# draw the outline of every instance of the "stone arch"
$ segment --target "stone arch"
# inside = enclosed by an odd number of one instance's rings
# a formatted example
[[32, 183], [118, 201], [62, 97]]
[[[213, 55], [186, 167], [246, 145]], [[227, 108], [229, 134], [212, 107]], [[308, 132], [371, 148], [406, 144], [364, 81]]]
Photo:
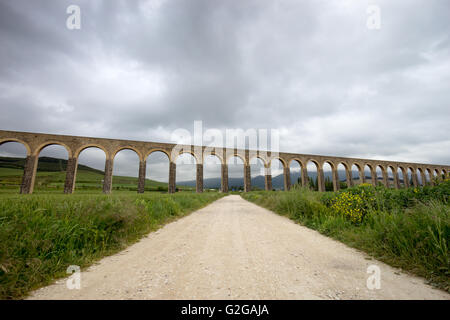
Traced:
[[23, 167], [25, 169], [13, 168], [20, 163], [16, 163], [16, 159], [25, 160], [25, 164], [29, 156], [29, 152], [25, 144], [19, 141], [15, 141], [5, 140], [0, 143], [0, 153], [3, 149], [8, 152], [3, 156], [6, 163], [10, 163], [11, 167], [5, 168], [5, 173], [8, 172], [6, 176], [2, 177], [1, 182], [1, 188], [12, 190], [16, 189], [17, 191], [21, 190], [22, 181], [24, 180], [26, 166]]
[[[270, 159], [268, 167], [270, 168], [270, 173], [272, 180], [272, 184], [273, 182], [274, 176], [272, 175], [276, 174], [275, 179], [281, 175], [283, 178], [283, 184], [282, 190], [289, 190], [290, 186], [290, 172], [283, 160], [277, 157], [276, 158], [272, 158]], [[277, 170], [281, 170], [281, 174], [277, 174]], [[279, 168], [274, 168], [275, 165], [276, 167], [276, 164], [279, 164]]]
[[233, 153], [235, 154], [232, 154], [227, 157], [226, 164], [229, 165], [230, 163], [230, 159], [235, 158], [240, 158], [238, 159], [242, 160], [244, 167], [247, 165], [247, 160], [246, 162], [245, 156], [242, 156], [244, 155], [237, 153]]
[[140, 161], [144, 160], [143, 159], [143, 156], [141, 152], [137, 149], [135, 147], [129, 146], [122, 146], [113, 151], [111, 155], [111, 159], [114, 159], [118, 153], [124, 150], [130, 150], [135, 152], [138, 156]]
[[411, 166], [407, 166], [407, 178], [409, 187], [414, 186], [412, 187], [417, 187], [418, 185], [417, 178], [417, 174], [413, 167]]
[[[344, 187], [345, 188], [349, 188], [353, 186], [353, 182], [351, 172], [351, 170], [346, 162], [342, 161], [341, 161], [337, 164], [336, 168], [338, 176], [338, 180], [340, 185], [340, 188]], [[344, 169], [345, 174], [343, 176], [340, 172], [339, 166], [340, 167], [341, 165]], [[343, 182], [345, 179], [345, 183]]]
[[[221, 183], [219, 187], [219, 190], [223, 182], [222, 181], [224, 177], [222, 177], [221, 172], [222, 172], [221, 167], [223, 164], [222, 160], [219, 155], [218, 155], [214, 153], [211, 153], [207, 154], [203, 154], [204, 178], [208, 179], [209, 178], [219, 178], [221, 179]], [[206, 182], [204, 186], [206, 188], [213, 188], [213, 186], [211, 185], [206, 185]], [[216, 159], [216, 161], [209, 161], [213, 159]], [[215, 170], [211, 170], [211, 167], [215, 168], [213, 169]], [[214, 171], [214, 174], [212, 174], [212, 171]]]
[[381, 164], [377, 164], [379, 165], [376, 165], [374, 173], [375, 173], [375, 180], [377, 186], [380, 183], [387, 188], [389, 187], [387, 172], [387, 169]]
[[313, 158], [309, 158], [305, 161], [306, 165], [310, 162], [311, 162], [316, 165], [317, 168], [321, 168], [321, 163], [320, 161]]
[[[94, 169], [93, 164], [84, 162], [83, 160], [83, 152], [87, 152], [89, 150], [96, 150], [102, 152], [104, 156], [103, 165], [104, 167], [108, 155], [107, 151], [103, 148], [99, 146], [95, 145], [88, 145], [81, 148], [74, 152], [74, 165], [75, 167], [73, 171], [73, 176], [72, 180], [67, 182], [68, 184], [65, 191], [68, 193], [72, 193], [75, 189], [92, 189], [96, 187], [97, 182], [101, 190], [102, 186], [101, 185], [104, 178], [103, 176], [97, 177], [91, 175], [88, 181], [80, 180], [79, 175], [80, 165], [90, 167]], [[85, 163], [80, 163], [80, 161], [81, 161]], [[102, 170], [101, 168], [97, 170]], [[91, 184], [94, 183], [94, 185]]]
[[433, 170], [432, 168], [432, 174], [431, 176], [434, 182], [434, 183], [438, 183], [439, 181], [440, 174], [438, 169], [434, 168]]
[[[155, 191], [168, 191], [168, 187], [163, 185], [159, 185], [159, 183], [168, 183], [169, 178], [170, 162], [170, 154], [162, 149], [153, 149], [149, 152], [147, 152], [144, 161], [145, 168], [145, 172], [141, 173], [140, 177], [141, 189], [138, 191], [143, 192], [144, 190]], [[152, 181], [156, 181], [155, 186], [147, 186], [149, 180]], [[153, 174], [154, 171], [159, 172], [164, 172], [164, 174], [159, 176]], [[151, 170], [156, 168], [159, 168], [159, 170]], [[142, 174], [144, 177], [143, 179]]]
[[418, 186], [425, 186], [426, 184], [426, 182], [424, 178], [424, 172], [422, 168], [420, 167], [418, 167], [415, 172], [417, 179]]
[[324, 164], [329, 164], [331, 168], [331, 169], [335, 169], [336, 167], [333, 161], [331, 160], [326, 159], [326, 160], [323, 161], [322, 166], [322, 168]]
[[[72, 153], [71, 149], [67, 147], [67, 145], [60, 143], [48, 142], [39, 146], [35, 153], [36, 155], [35, 178], [34, 185], [36, 182], [38, 186], [47, 190], [54, 188], [56, 189], [63, 188], [64, 184], [60, 187], [59, 182], [52, 181], [55, 177], [54, 172], [58, 172], [63, 173], [64, 178], [62, 179], [67, 180], [67, 177], [70, 170], [69, 168], [71, 161], [72, 157]], [[49, 158], [59, 160], [59, 170], [51, 169], [43, 167], [43, 158]], [[55, 154], [60, 152], [60, 151], [64, 150], [64, 155], [55, 156]], [[56, 167], [57, 165], [54, 161], [49, 159], [48, 161]], [[49, 152], [51, 154], [46, 155], [45, 152]]]
[[205, 148], [202, 154], [203, 162], [206, 157], [213, 156], [219, 159], [221, 164], [223, 165], [225, 163], [224, 160], [222, 153], [223, 152], [217, 152], [212, 148], [206, 147], [208, 148]]
[[69, 159], [73, 157], [73, 153], [71, 148], [69, 146], [62, 142], [56, 141], [48, 141], [44, 143], [43, 143], [38, 146], [34, 152], [34, 155], [38, 156], [38, 158], [42, 150], [49, 146], [56, 145], [57, 145], [61, 146], [65, 148], [68, 154], [68, 157]]
[[[288, 165], [289, 167], [290, 172], [292, 172], [292, 175], [293, 179], [291, 179], [291, 186], [296, 185], [303, 185], [302, 177], [303, 165], [301, 161], [299, 159], [295, 158], [290, 160]], [[292, 164], [294, 163], [298, 165], [298, 175], [297, 173], [296, 175], [297, 169], [293, 170], [292, 169]]]
[[[271, 184], [268, 185], [267, 177], [270, 172], [270, 168], [267, 167], [267, 165], [262, 157], [258, 156], [255, 156], [251, 158], [249, 162], [250, 166], [250, 175], [252, 180], [252, 190], [259, 189], [270, 191], [272, 188]], [[253, 181], [257, 184], [259, 185], [257, 186], [253, 186]], [[264, 177], [264, 181], [260, 178]]]
[[429, 168], [424, 168], [425, 181], [425, 185], [433, 185], [431, 169]]
[[[358, 183], [356, 184], [361, 184], [365, 182], [365, 179], [363, 171], [364, 166], [357, 162], [352, 162], [350, 168], [353, 181], [354, 180], [358, 180]], [[354, 167], [356, 168], [356, 172], [355, 173], [354, 168]], [[355, 184], [355, 182], [352, 183]], [[356, 173], [356, 175], [354, 174]]]
[[256, 156], [252, 156], [249, 160], [249, 164], [251, 165], [252, 164], [256, 164], [251, 162], [253, 162], [258, 160], [262, 160], [261, 161], [266, 168], [268, 165], [268, 163], [265, 158], [259, 155], [254, 155]]
[[409, 186], [409, 179], [406, 167], [402, 166], [399, 166], [397, 172], [398, 173], [400, 169], [401, 176], [401, 180], [400, 177], [399, 175], [399, 185], [403, 187], [404, 188], [408, 188]]
[[[364, 162], [364, 167], [363, 172], [364, 170], [364, 179], [365, 183], [368, 178], [368, 174], [370, 174], [370, 181], [373, 186], [376, 186], [376, 168], [372, 163], [366, 162], [365, 164]], [[370, 170], [366, 170], [367, 167]]]
[[393, 187], [393, 188], [398, 189], [399, 187], [398, 170], [392, 165], [388, 165], [387, 168], [386, 173], [387, 171], [388, 187], [394, 186]]
[[167, 150], [160, 148], [154, 148], [150, 150], [144, 155], [144, 159], [147, 159], [151, 154], [155, 152], [159, 152], [164, 153], [168, 158], [170, 162], [171, 160], [171, 154]]
[[[323, 183], [325, 188], [325, 191], [338, 191], [339, 189], [339, 178], [337, 175], [337, 170], [335, 165], [333, 161], [327, 159], [323, 161], [322, 166], [324, 181]], [[327, 166], [329, 166], [331, 170], [331, 177], [327, 174], [326, 176], [325, 174], [325, 170]]]
[[286, 160], [282, 159], [284, 158], [278, 157], [271, 157], [268, 162], [269, 167], [270, 166], [273, 160], [279, 160], [283, 166], [284, 167], [286, 167], [287, 163], [286, 165]]
[[[195, 186], [198, 191], [201, 192], [203, 191], [203, 181], [199, 182], [198, 177], [199, 172], [198, 171], [198, 167], [199, 163], [196, 156], [193, 153], [186, 150], [187, 151], [183, 151], [176, 155], [174, 162], [176, 166], [176, 172], [175, 185], [177, 185], [178, 178], [180, 177], [180, 165], [184, 166], [188, 166], [186, 172], [190, 172], [188, 173], [192, 176], [188, 178], [183, 178], [183, 180], [191, 181], [195, 180]], [[184, 161], [189, 157], [190, 161]], [[177, 163], [182, 160], [185, 163]], [[201, 172], [201, 176], [203, 177], [203, 172]], [[191, 187], [191, 185], [186, 185], [187, 187]], [[194, 172], [192, 175], [192, 170]], [[186, 169], [186, 167], [183, 168]]]
[[[317, 160], [313, 158], [310, 158], [306, 159], [305, 164], [306, 171], [308, 175], [308, 186], [312, 189], [318, 191], [322, 191], [324, 190], [323, 181], [323, 170], [322, 172], [322, 176], [320, 173], [322, 169], [320, 161]], [[312, 174], [312, 170], [308, 167], [311, 163], [310, 167], [315, 166], [316, 171], [316, 175]]]
[[10, 138], [6, 139], [0, 139], [0, 146], [9, 142], [14, 142], [22, 144], [26, 149], [27, 151], [27, 156], [30, 156], [32, 152], [31, 153], [31, 148], [28, 143], [20, 139], [13, 138]]
[[[139, 191], [139, 179], [142, 160], [140, 152], [134, 148], [123, 147], [115, 151], [111, 160], [112, 172], [112, 183], [116, 183], [115, 189], [122, 188], [133, 190], [136, 186], [136, 191]], [[136, 162], [133, 158], [132, 163], [133, 171], [130, 171], [125, 174], [126, 177], [130, 177], [137, 178], [137, 182], [131, 182], [128, 178], [124, 178], [122, 173], [120, 175], [118, 170], [127, 170], [132, 166], [128, 165], [124, 166], [121, 157], [117, 158], [118, 155], [122, 153], [122, 157], [127, 157], [127, 151], [128, 153], [128, 157], [137, 157]], [[128, 184], [128, 187], [124, 187], [124, 185]], [[120, 186], [117, 185], [117, 181], [119, 182]], [[105, 167], [105, 171], [107, 170]]]
[[[245, 157], [241, 155], [235, 154], [227, 158], [227, 164], [229, 171], [227, 175], [229, 182], [229, 189], [233, 191], [240, 190], [241, 188], [245, 191], [246, 183], [246, 174], [247, 174]], [[242, 163], [238, 163], [238, 161], [231, 161], [234, 157]], [[233, 169], [238, 169], [242, 173], [238, 174], [238, 170], [234, 171]], [[240, 168], [234, 168], [235, 166]], [[239, 167], [242, 166], [242, 169]], [[239, 175], [239, 177], [236, 176]]]
[[102, 150], [105, 154], [105, 155], [108, 159], [109, 153], [105, 147], [99, 144], [91, 143], [83, 145], [74, 151], [73, 156], [74, 158], [78, 158], [81, 153], [85, 150], [91, 148], [96, 148]]
[[194, 152], [190, 150], [181, 150], [177, 155], [176, 153], [173, 160], [172, 160], [175, 164], [177, 160], [181, 155], [187, 154], [191, 155], [195, 161], [196, 165], [197, 164], [201, 163], [202, 159], [198, 159], [197, 155]]

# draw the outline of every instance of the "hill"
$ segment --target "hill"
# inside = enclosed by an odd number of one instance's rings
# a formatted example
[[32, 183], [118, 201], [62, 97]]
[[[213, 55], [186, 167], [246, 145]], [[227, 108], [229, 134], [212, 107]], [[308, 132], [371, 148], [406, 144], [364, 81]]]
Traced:
[[[204, 188], [219, 189], [221, 185], [221, 177], [211, 178], [204, 179]], [[284, 176], [281, 174], [272, 177], [272, 185], [273, 189], [284, 189]], [[251, 177], [251, 186], [260, 189], [265, 189], [265, 180], [264, 176]], [[240, 188], [244, 186], [244, 182], [243, 178], [229, 178], [229, 183], [228, 183], [230, 190], [233, 187]], [[190, 181], [184, 181], [178, 182], [178, 185], [188, 186], [195, 187], [196, 183], [195, 179]], [[291, 183], [299, 182], [299, 172], [291, 172]], [[340, 181], [346, 182], [345, 178], [346, 174], [344, 170], [340, 170], [339, 173]], [[324, 172], [324, 178], [332, 181], [332, 172]], [[308, 172], [309, 177], [311, 177], [314, 181], [317, 177], [317, 172], [311, 171], [313, 172]], [[359, 176], [354, 173], [353, 179], [357, 184], [359, 180]], [[367, 183], [371, 180], [370, 176], [366, 176]], [[381, 181], [380, 176], [377, 180]], [[393, 181], [393, 179], [391, 178], [388, 180]], [[403, 182], [401, 178], [399, 182]]]
[[[50, 189], [63, 189], [65, 180], [65, 171], [67, 167], [67, 160], [49, 157], [39, 157], [35, 186], [35, 190]], [[0, 157], [0, 187], [5, 188], [16, 189], [20, 186], [26, 159], [20, 158], [4, 157]], [[79, 163], [77, 172], [76, 189], [95, 190], [101, 190], [103, 185], [104, 171], [93, 168]], [[113, 176], [113, 190], [137, 190], [137, 183], [138, 179], [135, 177]], [[145, 191], [167, 191], [167, 183], [146, 179]], [[185, 190], [192, 190], [192, 187], [181, 186], [180, 189]]]

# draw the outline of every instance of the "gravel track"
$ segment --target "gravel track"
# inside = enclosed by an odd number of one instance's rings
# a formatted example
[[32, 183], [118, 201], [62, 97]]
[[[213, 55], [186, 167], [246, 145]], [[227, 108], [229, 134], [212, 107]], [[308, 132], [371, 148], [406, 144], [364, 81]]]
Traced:
[[[424, 279], [406, 274], [381, 262], [371, 259], [363, 253], [297, 224], [286, 218], [244, 200], [240, 196], [232, 195], [220, 199], [209, 205], [152, 233], [120, 253], [105, 258], [81, 273], [81, 290], [69, 290], [66, 286], [66, 279], [61, 279], [54, 284], [35, 291], [30, 295], [29, 299], [443, 299], [450, 300], [450, 295], [425, 284]], [[377, 265], [381, 271], [381, 289], [369, 290], [366, 286], [368, 265]]]

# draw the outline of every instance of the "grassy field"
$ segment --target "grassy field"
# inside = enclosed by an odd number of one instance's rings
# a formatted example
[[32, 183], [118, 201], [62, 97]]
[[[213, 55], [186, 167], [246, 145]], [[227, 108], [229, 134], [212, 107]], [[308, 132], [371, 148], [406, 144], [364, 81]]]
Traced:
[[[65, 171], [37, 171], [35, 185], [35, 192], [54, 191], [58, 190], [62, 192], [64, 188], [65, 178]], [[75, 190], [80, 191], [85, 190], [102, 192], [104, 174], [100, 171], [95, 171], [87, 169], [78, 169]], [[1, 192], [18, 192], [20, 188], [23, 173], [23, 169], [10, 168], [0, 167], [0, 186]], [[137, 191], [138, 178], [133, 177], [113, 176], [113, 190], [122, 190]], [[145, 191], [167, 191], [167, 183], [146, 179]], [[177, 186], [178, 190], [190, 191], [194, 191], [195, 188], [183, 186]]]
[[[137, 178], [127, 177], [113, 177], [113, 195], [101, 195], [103, 172], [80, 165], [77, 176], [76, 194], [70, 195], [62, 194], [65, 177], [64, 162], [50, 158], [42, 163], [37, 175], [35, 195], [18, 195], [22, 172], [20, 160], [0, 162], [0, 299], [16, 299], [24, 297], [29, 291], [48, 284], [57, 278], [65, 276], [68, 265], [78, 265], [84, 268], [103, 257], [117, 252], [166, 223], [183, 216], [223, 196], [217, 192], [193, 193], [194, 188], [185, 187], [183, 192], [170, 195], [163, 192], [136, 193]], [[424, 277], [433, 284], [450, 292], [450, 269], [448, 247], [450, 236], [450, 180], [437, 186], [396, 190], [362, 185], [337, 192], [321, 193], [302, 188], [295, 188], [290, 191], [272, 191], [232, 192], [306, 226], [361, 250], [387, 263]], [[166, 191], [168, 184], [147, 180], [146, 191]]]
[[66, 270], [69, 265], [77, 265], [84, 268], [103, 257], [117, 252], [138, 240], [149, 232], [157, 229], [166, 223], [183, 216], [210, 203], [224, 195], [216, 192], [199, 194], [182, 192], [176, 194], [150, 193], [138, 195], [134, 192], [121, 191], [111, 195], [82, 193], [70, 195], [58, 194], [40, 194], [26, 195], [0, 194], [0, 299], [16, 299], [24, 297], [29, 291], [51, 283], [56, 278], [67, 276]]
[[351, 246], [366, 252], [372, 256], [391, 265], [426, 278], [431, 284], [450, 292], [450, 267], [448, 246], [450, 238], [450, 180], [433, 187], [422, 187], [396, 190], [363, 185], [338, 192], [317, 193], [300, 187], [287, 192], [269, 192], [261, 191], [241, 194], [243, 198], [283, 215], [299, 223]]

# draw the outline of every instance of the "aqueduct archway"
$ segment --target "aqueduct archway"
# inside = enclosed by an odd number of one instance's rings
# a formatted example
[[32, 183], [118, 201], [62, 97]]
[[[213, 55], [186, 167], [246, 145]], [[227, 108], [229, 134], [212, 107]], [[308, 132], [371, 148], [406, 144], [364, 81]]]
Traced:
[[272, 162], [277, 160], [281, 163], [284, 180], [284, 189], [289, 190], [291, 186], [290, 162], [298, 162], [300, 169], [300, 178], [301, 184], [306, 187], [309, 183], [308, 174], [308, 164], [313, 163], [316, 168], [317, 186], [318, 191], [325, 191], [324, 165], [331, 169], [331, 178], [334, 190], [338, 190], [343, 179], [339, 177], [338, 167], [344, 167], [346, 172], [345, 179], [347, 186], [352, 186], [354, 182], [354, 173], [352, 169], [357, 168], [359, 176], [359, 183], [366, 181], [366, 173], [373, 185], [381, 183], [388, 187], [390, 178], [395, 189], [400, 187], [399, 171], [401, 172], [405, 187], [409, 186], [410, 182], [415, 186], [422, 184], [432, 184], [450, 171], [450, 166], [365, 159], [286, 153], [273, 153], [265, 151], [209, 147], [138, 141], [46, 134], [10, 131], [0, 130], [0, 145], [9, 142], [19, 142], [25, 146], [27, 153], [26, 162], [21, 187], [21, 193], [33, 193], [38, 157], [41, 150], [50, 145], [61, 145], [67, 150], [68, 156], [64, 193], [70, 193], [74, 191], [79, 154], [87, 148], [95, 147], [104, 151], [106, 157], [103, 184], [103, 192], [110, 193], [112, 186], [112, 178], [115, 156], [122, 150], [131, 150], [135, 152], [139, 160], [138, 187], [138, 193], [144, 192], [147, 158], [152, 152], [158, 151], [166, 154], [169, 161], [168, 193], [175, 193], [176, 173], [176, 161], [178, 156], [183, 153], [190, 153], [195, 160], [196, 170], [197, 192], [203, 192], [203, 158], [208, 155], [214, 155], [221, 161], [221, 191], [228, 192], [228, 160], [233, 157], [239, 157], [242, 161], [244, 169], [244, 191], [251, 191], [251, 159], [255, 157], [259, 158], [265, 166], [265, 190], [271, 190], [271, 178], [270, 167]]

